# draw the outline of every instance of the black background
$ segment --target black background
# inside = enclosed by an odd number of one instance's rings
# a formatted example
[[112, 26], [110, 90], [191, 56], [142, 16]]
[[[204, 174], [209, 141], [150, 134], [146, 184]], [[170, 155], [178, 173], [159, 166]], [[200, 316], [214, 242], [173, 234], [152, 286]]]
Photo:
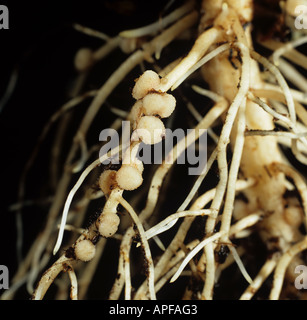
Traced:
[[[18, 68], [18, 78], [16, 87], [13, 94], [0, 114], [0, 137], [1, 155], [0, 176], [1, 180], [0, 211], [1, 240], [0, 247], [0, 263], [8, 266], [12, 277], [17, 267], [15, 245], [16, 237], [15, 214], [7, 208], [17, 202], [18, 182], [25, 164], [30, 155], [45, 124], [52, 114], [69, 98], [67, 94], [71, 84], [76, 75], [73, 64], [73, 58], [77, 50], [83, 46], [97, 47], [100, 42], [73, 30], [72, 23], [78, 23], [99, 30], [111, 36], [115, 35], [121, 30], [139, 27], [155, 21], [168, 1], [120, 0], [113, 0], [87, 1], [79, 2], [67, 0], [61, 1], [8, 1], [0, 0], [0, 4], [6, 5], [9, 9], [9, 30], [0, 30], [0, 98], [4, 94], [12, 72], [14, 68]], [[44, 156], [35, 161], [35, 172], [30, 175], [26, 187], [31, 190], [30, 199], [39, 195], [46, 182], [46, 176], [40, 173], [46, 172], [46, 163]], [[25, 211], [24, 221], [27, 238], [35, 237], [43, 222], [45, 212], [40, 208], [34, 207]], [[43, 147], [41, 154], [48, 158], [48, 149]], [[218, 306], [215, 311], [219, 314]], [[48, 137], [52, 140], [52, 135]]]
[[[67, 94], [71, 82], [76, 76], [73, 64], [73, 58], [76, 51], [83, 46], [91, 46], [96, 47], [103, 44], [102, 41], [88, 37], [74, 30], [71, 24], [76, 23], [104, 32], [110, 36], [115, 36], [120, 30], [138, 27], [155, 21], [168, 1], [116, 0], [102, 1], [83, 1], [79, 2], [67, 0], [63, 1], [13, 1], [1, 1], [0, 4], [8, 6], [9, 12], [9, 30], [0, 29], [0, 98], [4, 94], [14, 68], [18, 68], [18, 78], [14, 92], [0, 114], [1, 163], [0, 168], [1, 185], [0, 208], [1, 241], [0, 248], [0, 265], [4, 264], [9, 267], [11, 277], [17, 269], [15, 244], [16, 238], [15, 215], [13, 211], [8, 210], [9, 206], [17, 202], [18, 182], [26, 162], [30, 155], [45, 124], [49, 118], [68, 98]], [[35, 163], [35, 173], [31, 174], [26, 186], [32, 191], [31, 196], [36, 197], [35, 189], [39, 193], [46, 183], [43, 173], [46, 169], [44, 159], [40, 158]], [[29, 237], [34, 236], [44, 219], [44, 213], [33, 206], [33, 210], [27, 210], [23, 219]], [[42, 149], [42, 153], [48, 156], [48, 150]]]

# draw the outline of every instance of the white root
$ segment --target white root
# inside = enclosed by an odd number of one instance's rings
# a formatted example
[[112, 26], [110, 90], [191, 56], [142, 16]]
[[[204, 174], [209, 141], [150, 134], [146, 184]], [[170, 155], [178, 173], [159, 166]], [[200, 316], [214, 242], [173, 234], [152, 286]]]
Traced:
[[239, 268], [243, 276], [250, 285], [253, 281], [247, 271], [237, 251], [234, 246], [229, 246], [230, 252], [232, 253], [233, 257]]
[[148, 266], [148, 274], [149, 272], [148, 279], [149, 291], [151, 300], [156, 300], [156, 295], [154, 287], [155, 280], [154, 279], [154, 271], [153, 260], [152, 260], [150, 248], [147, 240], [146, 237], [145, 231], [142, 224], [141, 224], [137, 215], [133, 209], [128, 202], [121, 197], [118, 200], [121, 205], [127, 210], [135, 224], [139, 232], [142, 244], [143, 244], [144, 252]]
[[307, 237], [305, 237], [302, 241], [292, 246], [280, 259], [277, 264], [276, 269], [274, 275], [273, 286], [269, 296], [270, 300], [278, 300], [281, 291], [285, 273], [288, 266], [291, 261], [294, 257], [294, 256], [303, 251], [307, 249]]
[[164, 92], [171, 88], [177, 81], [177, 79], [182, 77], [185, 73], [199, 61], [206, 52], [211, 45], [218, 40], [220, 33], [216, 28], [212, 28], [200, 35], [188, 55], [168, 74], [163, 79], [159, 89]]
[[293, 97], [291, 94], [289, 87], [284, 78], [278, 69], [266, 59], [258, 54], [257, 52], [253, 51], [251, 53], [251, 57], [253, 58], [260, 63], [270, 71], [275, 77], [278, 82], [280, 87], [283, 91], [287, 102], [291, 122], [294, 124], [296, 123], [296, 114], [295, 110]]
[[277, 50], [276, 49], [272, 55], [272, 59], [275, 65], [278, 66], [279, 66], [279, 61], [278, 61], [280, 57], [289, 51], [290, 51], [296, 47], [300, 46], [306, 43], [307, 41], [307, 36], [305, 36], [292, 41], [291, 41], [284, 45], [279, 47]]
[[99, 38], [105, 41], [107, 41], [111, 38], [109, 36], [101, 32], [90, 28], [76, 23], [76, 24], [73, 25], [74, 29], [87, 35]]
[[252, 282], [240, 297], [240, 300], [250, 300], [259, 289], [264, 282], [273, 271], [276, 265], [276, 260], [274, 259], [270, 259], [265, 262], [265, 263], [257, 275]]
[[186, 14], [192, 10], [194, 6], [194, 1], [189, 1], [181, 7], [175, 10], [168, 15], [159, 20], [158, 21], [146, 26], [136, 29], [129, 30], [125, 30], [120, 32], [119, 35], [124, 38], [137, 38], [157, 33], [158, 31], [162, 30], [169, 25], [179, 19]]
[[194, 66], [187, 70], [187, 72], [179, 78], [180, 79], [176, 81], [171, 88], [171, 90], [174, 90], [183, 82], [193, 73], [198, 69], [200, 68], [209, 61], [221, 53], [229, 49], [231, 45], [227, 44], [223, 44], [225, 45], [222, 45], [213, 50], [205, 56], [197, 63]]
[[189, 253], [183, 261], [178, 269], [174, 275], [171, 279], [170, 282], [172, 282], [176, 281], [182, 272], [183, 270], [193, 257], [199, 252], [208, 244], [214, 241], [219, 239], [224, 233], [220, 232], [218, 232], [213, 235], [207, 238], [202, 241], [192, 250]]
[[[214, 285], [223, 280], [223, 272], [231, 264], [235, 262], [241, 275], [249, 283], [239, 299], [251, 300], [273, 272], [274, 278], [268, 299], [275, 300], [282, 297], [283, 284], [288, 286], [290, 263], [300, 262], [300, 253], [307, 249], [306, 235], [302, 234], [302, 222], [307, 229], [307, 185], [304, 176], [286, 160], [279, 146], [280, 142], [289, 147], [294, 157], [303, 165], [307, 165], [307, 112], [306, 79], [293, 64], [306, 68], [307, 57], [294, 48], [307, 43], [307, 37], [302, 35], [285, 44], [272, 40], [259, 42], [264, 46], [272, 50], [271, 61], [254, 51], [251, 31], [253, 10], [249, 1], [202, 0], [199, 12], [195, 10], [195, 1], [189, 1], [160, 20], [141, 28], [123, 31], [112, 38], [99, 31], [75, 24], [75, 30], [106, 42], [96, 50], [81, 47], [75, 58], [75, 67], [80, 73], [80, 84], [96, 63], [118, 47], [129, 56], [111, 75], [103, 86], [71, 100], [56, 113], [45, 128], [42, 137], [46, 136], [50, 126], [64, 114], [88, 97], [93, 98], [75, 134], [66, 161], [66, 166], [54, 197], [45, 228], [33, 245], [14, 279], [11, 292], [3, 294], [3, 298], [13, 296], [19, 287], [26, 283], [28, 291], [32, 291], [36, 278], [51, 258], [52, 246], [55, 239], [54, 255], [61, 247], [65, 230], [71, 231], [70, 247], [41, 277], [33, 294], [33, 300], [43, 299], [50, 286], [62, 271], [67, 272], [70, 282], [70, 299], [75, 300], [85, 298], [106, 244], [112, 241], [120, 242], [116, 275], [108, 299], [158, 299], [157, 293], [182, 276], [189, 277], [189, 285], [198, 282], [198, 289], [183, 287], [183, 298], [215, 299]], [[85, 193], [74, 208], [72, 204], [80, 189], [103, 161], [122, 152], [120, 145], [101, 157], [92, 161], [91, 156], [97, 145], [92, 146], [88, 132], [102, 106], [115, 89], [137, 65], [145, 72], [131, 86], [134, 103], [130, 111], [120, 106], [109, 108], [116, 118], [114, 125], [118, 131], [122, 120], [130, 120], [133, 133], [117, 167], [106, 168], [94, 182], [101, 191]], [[188, 134], [167, 153], [159, 166], [144, 165], [137, 155], [141, 143], [154, 147], [165, 138], [166, 127], [176, 127], [176, 122], [182, 111], [178, 99], [182, 91], [174, 91], [184, 83], [201, 97], [200, 104], [206, 96], [215, 104], [208, 110], [202, 109], [189, 98], [183, 97], [190, 123], [197, 121], [194, 131]], [[214, 141], [206, 165], [192, 182], [186, 183], [187, 178], [175, 163], [183, 152], [198, 141], [206, 129]], [[198, 36], [185, 57], [176, 59], [164, 67], [157, 60], [165, 53], [163, 49], [186, 31], [193, 31], [187, 35], [195, 34], [195, 25], [198, 21]], [[254, 254], [245, 250], [244, 244], [255, 232], [265, 247], [267, 258], [254, 279], [249, 275], [250, 265], [245, 265], [240, 257]], [[135, 264], [131, 252], [136, 234], [138, 238], [137, 245], [145, 263], [145, 277], [135, 276]], [[105, 204], [86, 229], [81, 225], [90, 202], [97, 199]], [[184, 189], [177, 208], [173, 208], [168, 192], [172, 192], [174, 175]], [[68, 278], [60, 281], [58, 297], [69, 296]], [[156, 237], [160, 234], [171, 234], [180, 218], [182, 222], [168, 243]], [[66, 197], [66, 192], [74, 174], [83, 169], [88, 160], [92, 162], [84, 169]], [[199, 75], [206, 83], [203, 87], [188, 83]], [[63, 209], [56, 240], [53, 232], [62, 205]], [[194, 233], [192, 227], [201, 220], [203, 230]], [[151, 239], [157, 242], [159, 253], [154, 255]], [[162, 215], [164, 199], [167, 203], [167, 216]], [[72, 164], [78, 150], [82, 156]], [[218, 179], [212, 183], [208, 175]], [[144, 281], [136, 287], [134, 281]], [[297, 89], [289, 88], [290, 81]], [[266, 70], [262, 72], [258, 65], [262, 65]], [[23, 180], [20, 194], [24, 194]], [[74, 214], [81, 208], [82, 214]], [[198, 261], [194, 257], [200, 253]]]
[[[101, 164], [101, 162], [107, 159], [109, 155], [105, 155], [105, 156], [96, 160], [85, 169], [78, 180], [75, 185], [70, 192], [65, 203], [65, 204], [60, 225], [58, 238], [54, 248], [53, 252], [54, 256], [58, 251], [61, 245], [65, 228], [67, 217], [71, 203], [75, 194], [78, 190], [90, 172], [94, 169]], [[118, 150], [115, 151], [116, 153], [120, 151], [118, 146]]]
[[147, 240], [148, 240], [159, 234], [168, 230], [173, 227], [178, 220], [179, 218], [186, 217], [200, 216], [209, 215], [212, 213], [212, 209], [202, 209], [204, 210], [199, 210], [195, 211], [191, 210], [179, 212], [177, 212], [168, 216], [168, 217], [160, 222], [150, 229], [145, 232], [146, 236]]
[[[185, 258], [178, 269], [175, 274], [171, 279], [170, 282], [173, 282], [177, 280], [183, 270], [193, 257], [208, 244], [217, 240], [221, 238], [227, 232], [223, 231], [220, 231], [215, 233], [215, 234], [211, 236], [206, 238], [202, 241], [191, 251], [189, 253]], [[229, 233], [229, 235], [233, 235], [234, 229], [236, 233], [249, 227], [260, 221], [261, 217], [261, 214], [256, 214], [249, 216], [236, 223], [233, 227], [233, 228]], [[236, 254], [236, 258], [238, 257]]]
[[124, 256], [124, 265], [125, 289], [125, 300], [131, 300], [131, 292], [132, 288], [131, 283], [130, 266], [130, 261], [129, 257]]
[[68, 267], [68, 271], [67, 272], [69, 276], [71, 284], [71, 288], [70, 295], [71, 300], [78, 300], [78, 284], [77, 277], [74, 270], [70, 267]]

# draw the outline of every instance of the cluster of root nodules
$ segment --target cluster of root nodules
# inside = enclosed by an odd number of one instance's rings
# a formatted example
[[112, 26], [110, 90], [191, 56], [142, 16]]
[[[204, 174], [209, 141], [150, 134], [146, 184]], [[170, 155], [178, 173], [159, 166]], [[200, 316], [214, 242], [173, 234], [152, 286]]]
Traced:
[[[307, 70], [306, 56], [295, 48], [307, 42], [306, 36], [296, 33], [291, 42], [285, 43], [265, 38], [256, 40], [263, 46], [272, 51], [272, 55], [265, 58], [250, 47], [251, 23], [248, 19], [249, 12], [243, 4], [236, 9], [236, 2], [224, 1], [220, 8], [216, 8], [214, 0], [203, 1], [204, 13], [198, 30], [202, 30], [186, 55], [159, 67], [159, 61], [149, 58], [154, 54], [163, 56], [163, 46], [176, 45], [175, 37], [185, 36], [199, 21], [198, 11], [189, 3], [168, 17], [165, 30], [160, 31], [158, 22], [145, 29], [121, 33], [125, 39], [103, 37], [106, 43], [102, 50], [81, 49], [76, 58], [76, 69], [84, 76], [105, 53], [129, 43], [134, 46], [131, 54], [99, 89], [72, 100], [60, 110], [65, 112], [88, 97], [95, 97], [75, 137], [69, 159], [75, 159], [77, 148], [83, 150], [80, 162], [74, 166], [68, 161], [72, 170], [64, 175], [51, 209], [47, 227], [36, 240], [14, 283], [21, 285], [26, 278], [28, 292], [34, 292], [33, 299], [43, 299], [52, 283], [57, 290], [55, 298], [89, 299], [92, 286], [95, 293], [109, 299], [154, 299], [158, 298], [191, 299], [272, 299], [286, 298], [305, 299], [303, 277], [297, 279], [300, 269], [295, 269], [307, 263], [304, 253], [307, 248], [306, 232], [307, 188], [303, 173], [307, 164], [307, 127], [306, 96], [307, 80], [295, 65]], [[135, 102], [129, 112], [112, 108], [117, 117], [111, 126], [119, 132], [121, 120], [130, 120], [132, 133], [129, 146], [122, 153], [120, 165], [104, 167], [101, 163], [109, 157], [97, 159], [83, 170], [73, 188], [68, 192], [73, 174], [84, 168], [90, 154], [85, 136], [93, 118], [91, 113], [101, 106], [133, 68], [145, 61], [151, 66], [131, 85]], [[188, 134], [176, 144], [167, 156], [175, 161], [146, 166], [137, 155], [141, 143], [154, 146], [166, 136], [165, 119], [177, 112], [175, 97], [166, 91], [178, 88], [183, 81], [185, 86], [177, 97], [183, 97], [181, 106], [186, 105], [184, 123], [195, 129], [195, 136]], [[207, 166], [201, 174], [192, 179], [183, 171], [178, 170], [177, 157], [198, 139], [200, 129], [207, 129], [209, 138]], [[57, 245], [65, 252], [46, 271], [46, 264], [50, 262], [58, 216], [66, 191], [67, 197], [64, 207]], [[93, 215], [87, 228], [81, 228], [86, 213], [100, 206], [94, 201], [103, 197], [103, 208]], [[72, 201], [84, 182], [85, 196]], [[64, 229], [67, 236], [72, 234], [68, 247], [62, 243]], [[98, 34], [85, 28], [84, 32], [91, 35]], [[91, 186], [86, 185], [84, 180], [90, 177]], [[284, 10], [290, 10], [290, 0]], [[185, 88], [192, 98], [185, 96]]]

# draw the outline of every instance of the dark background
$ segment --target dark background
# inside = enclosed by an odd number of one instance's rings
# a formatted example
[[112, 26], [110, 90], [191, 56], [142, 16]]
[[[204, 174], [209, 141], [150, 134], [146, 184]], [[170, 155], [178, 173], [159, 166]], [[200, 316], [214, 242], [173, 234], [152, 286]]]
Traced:
[[[144, 1], [146, 0], [103, 0], [78, 2], [69, 0], [59, 1], [7, 1], [1, 0], [0, 4], [6, 5], [9, 9], [9, 30], [0, 30], [0, 100], [4, 93], [14, 69], [18, 69], [18, 77], [15, 89], [8, 102], [0, 113], [0, 135], [1, 157], [0, 173], [1, 183], [0, 208], [0, 221], [2, 240], [0, 247], [0, 265], [8, 265], [11, 278], [17, 269], [16, 252], [16, 225], [15, 212], [8, 210], [10, 206], [18, 201], [18, 184], [23, 169], [37, 141], [38, 137], [51, 115], [64, 103], [69, 100], [69, 91], [77, 74], [73, 65], [73, 59], [76, 52], [80, 47], [87, 46], [93, 48], [101, 46], [104, 42], [84, 35], [71, 28], [74, 22], [103, 32], [112, 37], [122, 30], [143, 26], [157, 20], [168, 0]], [[26, 194], [25, 199], [36, 199], [53, 193], [47, 189], [48, 181], [48, 159], [50, 146], [56, 133], [56, 127], [51, 131], [43, 145], [26, 182]], [[43, 225], [48, 211], [48, 206], [34, 206], [23, 209], [24, 237], [24, 254]], [[104, 77], [110, 73], [118, 63], [119, 53], [110, 56], [108, 60], [110, 70], [105, 69], [94, 79], [92, 89], [97, 88], [105, 81]], [[265, 26], [266, 33], [270, 29], [262, 20], [258, 25]], [[235, 282], [237, 274], [230, 274], [228, 278]], [[176, 0], [174, 6], [179, 6], [182, 1]], [[175, 191], [172, 196], [179, 198], [181, 197]], [[271, 12], [266, 5], [264, 12]], [[268, 21], [272, 22], [273, 17], [269, 16]], [[22, 298], [29, 298], [26, 293]], [[261, 16], [263, 20], [263, 10]]]
[[[0, 206], [2, 241], [0, 248], [0, 263], [9, 267], [11, 278], [17, 269], [15, 244], [16, 239], [15, 212], [9, 210], [9, 206], [17, 202], [18, 184], [23, 169], [47, 120], [69, 98], [67, 93], [76, 74], [73, 64], [73, 58], [77, 50], [83, 46], [96, 47], [102, 45], [103, 41], [92, 38], [75, 31], [72, 27], [72, 23], [78, 23], [113, 36], [123, 29], [135, 28], [155, 21], [168, 1], [116, 0], [102, 1], [85, 1], [79, 2], [67, 0], [63, 1], [18, 1], [1, 1], [1, 5], [6, 5], [9, 10], [9, 30], [0, 29], [0, 99], [5, 92], [13, 70], [17, 68], [18, 76], [16, 86], [12, 95], [0, 113], [0, 127], [1, 163], [0, 167], [1, 187]], [[44, 156], [48, 158], [48, 138], [46, 144], [42, 146], [41, 155], [35, 163], [33, 171], [29, 175], [26, 185], [27, 191], [25, 199], [38, 197], [46, 184], [46, 164]], [[23, 213], [23, 222], [27, 231], [24, 236], [30, 242], [44, 222], [44, 214], [48, 211], [34, 206]], [[56, 131], [51, 131], [50, 141]]]

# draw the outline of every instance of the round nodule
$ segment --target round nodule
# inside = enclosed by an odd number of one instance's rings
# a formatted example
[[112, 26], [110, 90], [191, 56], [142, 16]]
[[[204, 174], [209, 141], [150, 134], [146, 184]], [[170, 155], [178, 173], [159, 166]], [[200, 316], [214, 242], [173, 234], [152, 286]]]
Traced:
[[78, 242], [76, 244], [74, 249], [75, 251], [76, 258], [84, 262], [92, 260], [94, 258], [96, 250], [95, 245], [89, 240], [85, 239]]
[[115, 234], [118, 229], [119, 223], [120, 223], [120, 219], [118, 215], [115, 213], [105, 213], [107, 214], [103, 214], [97, 221], [97, 227], [99, 232], [101, 236], [105, 237], [109, 237]]
[[163, 123], [159, 118], [152, 116], [143, 116], [139, 121], [136, 131], [139, 138], [146, 144], [155, 144], [161, 142], [163, 138], [165, 135], [165, 127]]
[[142, 174], [137, 168], [133, 166], [125, 165], [120, 168], [117, 173], [116, 178], [118, 184], [121, 189], [131, 191], [136, 189], [141, 185], [143, 181]]
[[170, 116], [173, 112], [175, 108], [176, 104], [176, 100], [175, 100], [174, 96], [167, 93], [148, 93], [143, 99], [143, 104], [144, 112], [148, 115], [158, 115], [162, 118], [166, 118]]
[[75, 65], [76, 70], [83, 72], [89, 69], [93, 64], [93, 51], [89, 48], [80, 48], [76, 54], [74, 63]]
[[146, 96], [146, 95], [149, 91], [157, 89], [160, 84], [160, 79], [159, 75], [155, 72], [151, 70], [147, 70], [138, 78], [136, 82], [132, 92], [132, 96], [137, 100], [141, 99]]
[[103, 193], [106, 195], [110, 194], [110, 193], [116, 184], [116, 171], [114, 170], [104, 170], [100, 176], [98, 184]]

